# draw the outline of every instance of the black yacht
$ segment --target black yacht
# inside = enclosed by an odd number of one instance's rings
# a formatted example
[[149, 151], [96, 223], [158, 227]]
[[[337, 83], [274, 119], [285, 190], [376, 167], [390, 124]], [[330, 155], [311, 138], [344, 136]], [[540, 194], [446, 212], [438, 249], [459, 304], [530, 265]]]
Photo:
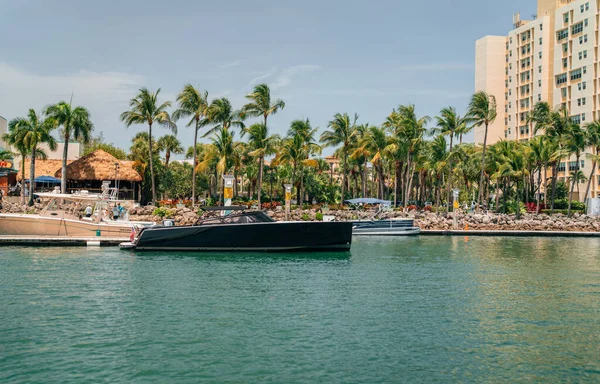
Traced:
[[277, 222], [262, 211], [248, 211], [243, 207], [231, 207], [207, 207], [204, 213], [194, 225], [174, 226], [172, 222], [166, 222], [161, 225], [140, 229], [138, 233], [132, 234], [131, 242], [120, 244], [121, 249], [173, 251], [337, 251], [350, 250], [352, 238], [352, 222]]

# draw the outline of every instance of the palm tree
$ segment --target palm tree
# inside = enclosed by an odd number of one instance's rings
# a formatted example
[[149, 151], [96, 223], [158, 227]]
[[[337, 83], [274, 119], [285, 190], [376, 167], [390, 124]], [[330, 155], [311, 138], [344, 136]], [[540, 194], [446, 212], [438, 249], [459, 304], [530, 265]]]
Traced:
[[588, 154], [588, 158], [592, 159], [592, 169], [587, 183], [585, 195], [584, 202], [587, 202], [593, 177], [596, 172], [597, 164], [600, 157], [600, 121], [594, 121], [586, 126], [586, 145], [592, 147], [594, 153]]
[[70, 102], [62, 101], [56, 104], [48, 106], [45, 111], [48, 118], [54, 122], [55, 127], [62, 126], [62, 132], [64, 143], [62, 163], [61, 186], [61, 192], [66, 194], [67, 172], [67, 167], [68, 147], [70, 139], [81, 140], [85, 143], [89, 142], [90, 135], [93, 129], [93, 125], [90, 119], [90, 112], [85, 108], [80, 106], [73, 108]]
[[[538, 177], [536, 199], [536, 213], [539, 213], [540, 207], [540, 200], [541, 188], [546, 185], [546, 171], [551, 159], [553, 148], [553, 142], [545, 136], [536, 136], [527, 143], [529, 156], [538, 172]], [[544, 172], [544, 179], [542, 183], [542, 169]]]
[[130, 100], [130, 105], [131, 109], [122, 113], [120, 117], [127, 127], [136, 124], [148, 123], [148, 141], [149, 161], [151, 174], [152, 196], [152, 203], [156, 204], [156, 191], [153, 160], [152, 129], [152, 125], [156, 123], [170, 129], [173, 133], [177, 132], [176, 124], [172, 121], [170, 116], [166, 109], [170, 107], [171, 103], [167, 101], [159, 105], [158, 102], [158, 96], [160, 92], [160, 87], [156, 92], [152, 92], [146, 88], [141, 88], [135, 98]]
[[271, 103], [270, 87], [266, 84], [260, 84], [254, 87], [254, 91], [246, 96], [246, 98], [252, 101], [245, 105], [242, 109], [243, 114], [256, 117], [257, 116], [263, 116], [264, 120], [264, 125], [267, 126], [267, 117], [285, 108], [284, 100], [278, 99]]
[[192, 190], [192, 205], [195, 204], [196, 186], [196, 168], [198, 160], [197, 144], [198, 132], [200, 128], [208, 123], [207, 117], [209, 104], [208, 103], [208, 91], [203, 93], [190, 84], [186, 84], [177, 98], [178, 108], [172, 115], [174, 121], [191, 116], [190, 120], [186, 126], [190, 126], [195, 125], [193, 151]]
[[29, 152], [29, 148], [25, 144], [22, 138], [25, 134], [26, 129], [20, 123], [18, 119], [14, 119], [9, 122], [8, 129], [8, 133], [4, 134], [2, 138], [7, 144], [13, 147], [17, 150], [21, 157], [21, 204], [25, 204], [25, 159]]
[[207, 137], [215, 132], [219, 133], [222, 128], [227, 130], [233, 126], [237, 127], [243, 130], [245, 126], [243, 122], [245, 116], [239, 111], [234, 111], [228, 98], [221, 98], [212, 101], [207, 111], [207, 117], [209, 122], [216, 125], [203, 135], [203, 137]]
[[[580, 163], [581, 153], [584, 151], [586, 143], [586, 137], [584, 132], [578, 124], [572, 123], [566, 137], [565, 149], [567, 150], [569, 154], [574, 154], [576, 159], [576, 166], [574, 171], [580, 171]], [[577, 177], [571, 177], [571, 187], [569, 197], [568, 212], [568, 216], [570, 216], [571, 209], [572, 203], [572, 199], [576, 183], [581, 179]]]
[[35, 180], [35, 161], [39, 150], [38, 145], [46, 142], [51, 150], [56, 150], [57, 144], [55, 139], [50, 134], [53, 128], [53, 122], [49, 119], [45, 120], [32, 109], [30, 109], [27, 118], [18, 118], [12, 121], [17, 125], [21, 135], [20, 140], [22, 140], [25, 147], [29, 149], [31, 159], [30, 166], [29, 201], [28, 203], [31, 207], [34, 203], [34, 197], [33, 199]]
[[158, 139], [157, 143], [157, 149], [160, 151], [165, 151], [165, 168], [169, 169], [168, 168], [171, 154], [181, 154], [185, 151], [180, 142], [175, 135], [168, 134]]
[[328, 127], [330, 130], [326, 131], [321, 135], [320, 140], [326, 147], [342, 145], [341, 150], [341, 157], [342, 169], [341, 182], [342, 180], [341, 191], [342, 195], [340, 205], [343, 205], [345, 198], [345, 193], [347, 166], [349, 151], [351, 143], [356, 131], [356, 122], [359, 116], [355, 114], [353, 122], [347, 113], [342, 114], [338, 113], [334, 116], [333, 120], [328, 123]]
[[[442, 108], [440, 112], [440, 116], [436, 117], [437, 127], [431, 131], [435, 134], [437, 133], [443, 136], [449, 136], [450, 139], [449, 144], [449, 152], [452, 152], [453, 148], [453, 140], [456, 135], [462, 136], [467, 126], [467, 120], [459, 116], [453, 107]], [[452, 186], [452, 162], [450, 161], [448, 165], [447, 188], [447, 201], [450, 202]], [[449, 210], [450, 203], [446, 207]]]
[[484, 182], [485, 160], [488, 130], [489, 125], [493, 123], [497, 117], [496, 100], [494, 96], [482, 91], [481, 91], [474, 94], [470, 102], [468, 112], [468, 117], [475, 127], [485, 126], [483, 145], [482, 151], [481, 168], [479, 184], [479, 204], [482, 206], [484, 194]]
[[234, 165], [235, 150], [241, 144], [234, 142], [234, 138], [235, 134], [224, 127], [222, 125], [214, 134], [212, 138], [212, 144], [207, 145], [203, 160], [197, 166], [197, 172], [202, 172], [208, 169], [214, 168], [217, 172], [219, 188], [218, 196], [222, 196], [222, 190], [221, 186], [222, 180], [222, 176], [228, 172]]
[[258, 157], [258, 204], [259, 210], [262, 206], [261, 201], [262, 184], [264, 163], [265, 156], [276, 153], [276, 147], [279, 140], [279, 135], [269, 135], [269, 131], [266, 124], [256, 123], [244, 129], [243, 134], [248, 134], [249, 136], [248, 143], [251, 149], [250, 156]]
[[351, 154], [351, 158], [357, 158], [366, 155], [370, 157], [370, 161], [373, 165], [378, 175], [379, 182], [378, 197], [384, 199], [385, 189], [384, 159], [387, 154], [387, 149], [390, 143], [389, 139], [386, 135], [385, 128], [369, 127], [368, 131], [361, 139], [359, 143], [360, 146]]

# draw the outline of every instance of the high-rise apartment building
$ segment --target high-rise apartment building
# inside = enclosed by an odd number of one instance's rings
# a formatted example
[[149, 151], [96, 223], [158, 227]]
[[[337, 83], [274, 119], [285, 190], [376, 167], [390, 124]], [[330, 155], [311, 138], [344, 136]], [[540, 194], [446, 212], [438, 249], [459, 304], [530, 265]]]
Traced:
[[[598, 45], [600, 41], [598, 33], [600, 0], [538, 0], [538, 10], [533, 20], [521, 20], [519, 13], [513, 17], [513, 29], [505, 36], [486, 36], [476, 42], [476, 62], [475, 91], [485, 91], [495, 96], [497, 103], [498, 117], [488, 130], [488, 145], [503, 140], [527, 140], [534, 136], [533, 128], [527, 118], [537, 101], [545, 101], [555, 108], [566, 108], [573, 120], [583, 125], [600, 118], [600, 90]], [[572, 170], [581, 169], [588, 177], [591, 170], [591, 162], [582, 157], [578, 165], [574, 158], [559, 165], [559, 178], [566, 180]], [[591, 197], [600, 197], [600, 171], [592, 179]], [[483, 143], [484, 127], [475, 129], [475, 142]]]

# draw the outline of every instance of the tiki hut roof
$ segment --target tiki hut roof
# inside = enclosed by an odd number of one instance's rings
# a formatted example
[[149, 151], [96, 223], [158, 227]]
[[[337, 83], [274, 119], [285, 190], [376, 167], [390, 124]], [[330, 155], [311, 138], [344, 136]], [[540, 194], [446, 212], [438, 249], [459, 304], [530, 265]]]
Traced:
[[[75, 181], [92, 180], [100, 181], [105, 180], [115, 180], [115, 163], [119, 162], [119, 167], [117, 175], [117, 180], [137, 182], [142, 181], [142, 177], [132, 168], [133, 162], [129, 161], [119, 160], [105, 151], [99, 149], [74, 161], [67, 166], [67, 179]], [[60, 169], [55, 172], [54, 176], [60, 178], [62, 174], [62, 170]]]
[[[54, 177], [57, 171], [61, 169], [62, 165], [62, 160], [50, 159], [46, 160], [42, 160], [38, 159], [35, 163], [35, 178], [43, 176], [50, 176]], [[25, 163], [25, 179], [28, 180], [30, 175], [30, 168], [31, 160], [26, 158]], [[17, 181], [22, 179], [21, 171], [20, 169], [17, 176]], [[67, 163], [68, 164], [72, 162], [72, 160], [68, 160]]]

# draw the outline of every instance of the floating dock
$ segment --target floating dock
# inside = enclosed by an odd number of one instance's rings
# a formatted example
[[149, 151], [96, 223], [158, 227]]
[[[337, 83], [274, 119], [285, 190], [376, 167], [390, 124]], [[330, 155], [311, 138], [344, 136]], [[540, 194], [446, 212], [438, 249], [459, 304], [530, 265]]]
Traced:
[[74, 247], [93, 247], [116, 246], [123, 242], [128, 242], [130, 238], [113, 238], [91, 237], [82, 238], [80, 237], [59, 237], [37, 236], [0, 236], [0, 247], [5, 246], [37, 246]]

